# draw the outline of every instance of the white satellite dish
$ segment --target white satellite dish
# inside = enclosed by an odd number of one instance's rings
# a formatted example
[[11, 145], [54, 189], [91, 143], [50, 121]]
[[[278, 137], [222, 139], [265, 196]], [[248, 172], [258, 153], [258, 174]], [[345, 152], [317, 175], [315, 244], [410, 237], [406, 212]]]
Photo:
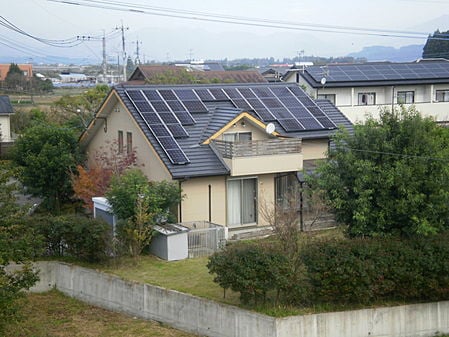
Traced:
[[325, 85], [327, 81], [325, 77], [323, 77], [320, 82], [322, 82], [320, 83], [324, 86]]
[[266, 126], [265, 130], [267, 134], [270, 134], [274, 132], [275, 130], [275, 125], [272, 123], [268, 123]]

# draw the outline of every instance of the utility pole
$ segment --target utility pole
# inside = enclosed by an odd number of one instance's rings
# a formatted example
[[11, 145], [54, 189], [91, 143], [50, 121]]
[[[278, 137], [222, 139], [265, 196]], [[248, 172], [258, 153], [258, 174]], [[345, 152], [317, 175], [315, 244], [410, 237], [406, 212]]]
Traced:
[[136, 53], [135, 64], [136, 66], [141, 64], [140, 57], [140, 49], [139, 45], [143, 43], [137, 39], [135, 43], [136, 43]]
[[105, 31], [103, 30], [102, 44], [103, 52], [102, 56], [103, 56], [102, 68], [103, 74], [103, 79], [104, 83], [107, 83], [107, 65], [106, 46], [106, 40]]
[[123, 22], [122, 22], [120, 27], [116, 27], [116, 30], [120, 30], [122, 35], [122, 51], [123, 69], [123, 81], [125, 81], [127, 80], [126, 67], [126, 62], [127, 58], [125, 44], [125, 33], [124, 35], [125, 30], [129, 30], [129, 27], [124, 27]]

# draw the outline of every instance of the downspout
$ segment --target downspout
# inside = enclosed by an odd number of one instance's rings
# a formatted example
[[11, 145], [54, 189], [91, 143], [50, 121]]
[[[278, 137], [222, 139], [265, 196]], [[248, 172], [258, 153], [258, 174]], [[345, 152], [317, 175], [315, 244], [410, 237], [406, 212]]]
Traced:
[[299, 194], [300, 200], [300, 207], [299, 211], [300, 223], [300, 231], [303, 232], [304, 232], [304, 227], [303, 210], [303, 186], [304, 182], [300, 181], [300, 196]]
[[391, 101], [392, 99], [391, 106], [392, 104], [391, 109], [392, 114], [394, 111], [394, 104], [395, 90], [395, 86], [392, 86], [392, 96]]
[[211, 186], [209, 183], [208, 188], [208, 195], [209, 211], [209, 223], [212, 223], [212, 201], [211, 190]]
[[180, 200], [178, 210], [179, 214], [178, 215], [178, 219], [181, 224], [182, 222], [182, 180], [180, 180], [178, 181], [179, 191], [180, 196], [179, 194]]

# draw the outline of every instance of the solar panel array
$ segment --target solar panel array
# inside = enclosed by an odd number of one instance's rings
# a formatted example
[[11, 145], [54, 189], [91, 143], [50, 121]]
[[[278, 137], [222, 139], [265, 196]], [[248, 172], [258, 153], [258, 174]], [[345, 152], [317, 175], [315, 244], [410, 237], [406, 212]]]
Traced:
[[335, 124], [329, 119], [324, 111], [297, 86], [277, 86], [251, 86], [221, 87], [206, 88], [148, 89], [129, 88], [125, 91], [128, 97], [149, 128], [154, 136], [173, 164], [185, 164], [190, 161], [179, 145], [176, 139], [190, 137], [184, 126], [195, 125], [195, 120], [192, 114], [200, 114], [209, 112], [204, 102], [231, 101], [235, 107], [245, 110], [253, 110], [262, 121], [267, 122], [277, 121], [286, 132], [331, 129], [336, 128]]
[[324, 76], [328, 82], [363, 81], [403, 80], [410, 79], [416, 80], [425, 79], [449, 78], [449, 62], [424, 62], [415, 63], [398, 63], [362, 64], [340, 65], [331, 65], [324, 67], [314, 66], [308, 67], [304, 70], [318, 83]]
[[254, 111], [260, 119], [266, 122], [278, 121], [281, 126], [288, 132], [309, 130], [332, 129], [336, 126], [308, 95], [296, 86], [255, 86], [239, 87], [211, 88], [192, 89], [203, 101], [231, 101], [237, 108]]

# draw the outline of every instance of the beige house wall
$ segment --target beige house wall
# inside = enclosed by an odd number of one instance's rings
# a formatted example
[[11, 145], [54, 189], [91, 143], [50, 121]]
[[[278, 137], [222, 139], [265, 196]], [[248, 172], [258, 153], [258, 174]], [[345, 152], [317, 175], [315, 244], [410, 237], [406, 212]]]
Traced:
[[[211, 209], [210, 207], [211, 222], [223, 225], [227, 225], [227, 176], [216, 176], [218, 177], [196, 178], [184, 181], [181, 184], [184, 198], [181, 204], [181, 210], [180, 221], [185, 222], [205, 220], [209, 220], [209, 184], [210, 186]], [[257, 196], [258, 206], [257, 225], [261, 226], [268, 225], [267, 221], [262, 217], [262, 207], [273, 207], [275, 195], [275, 174], [267, 174], [242, 177], [241, 178], [257, 178]], [[238, 228], [243, 226], [231, 227]]]
[[223, 133], [219, 139], [223, 140], [223, 134], [249, 132], [253, 133], [252, 134], [252, 140], [264, 140], [270, 138], [270, 135], [269, 135], [263, 130], [259, 127], [255, 125], [247, 119], [243, 117], [243, 119], [233, 125], [229, 126]]
[[326, 158], [326, 156], [328, 149], [329, 140], [327, 139], [311, 139], [309, 140], [307, 139], [302, 141], [302, 148], [303, 160], [308, 160], [321, 159]]
[[184, 222], [205, 220], [209, 221], [209, 184], [210, 186], [211, 208], [210, 207], [211, 222], [223, 225], [226, 224], [226, 176], [218, 176], [216, 177], [194, 178], [181, 182], [182, 193], [184, 194], [184, 198], [181, 204], [180, 221]]
[[115, 142], [118, 138], [118, 130], [123, 131], [124, 145], [124, 151], [126, 151], [126, 142], [127, 132], [131, 132], [132, 136], [133, 148], [135, 148], [137, 157], [137, 164], [142, 171], [149, 179], [154, 181], [171, 180], [171, 175], [157, 155], [155, 151], [147, 140], [140, 128], [120, 102], [116, 102], [113, 106], [110, 113], [107, 117], [107, 133], [103, 129], [104, 121], [98, 118], [97, 122], [102, 124], [88, 145], [87, 152], [89, 164], [93, 163], [97, 151], [101, 148], [108, 150], [107, 142]]
[[0, 141], [5, 142], [9, 142], [11, 141], [10, 122], [10, 115], [0, 115]]

